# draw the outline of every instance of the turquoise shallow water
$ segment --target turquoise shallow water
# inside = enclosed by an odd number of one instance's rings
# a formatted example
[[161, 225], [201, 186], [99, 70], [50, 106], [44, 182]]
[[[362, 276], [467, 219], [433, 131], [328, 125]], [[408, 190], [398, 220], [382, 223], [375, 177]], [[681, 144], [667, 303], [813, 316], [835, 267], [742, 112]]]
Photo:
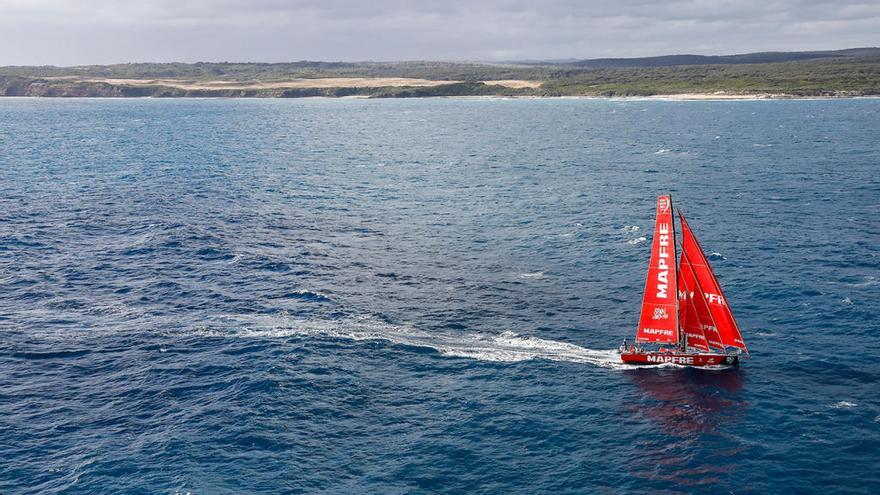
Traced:
[[[880, 478], [880, 416], [878, 347], [880, 206], [880, 100], [704, 102], [462, 99], [382, 100], [175, 100], [1, 99], [0, 115], [0, 493], [872, 493]], [[670, 191], [712, 259], [753, 355], [739, 370], [629, 369], [617, 365], [612, 349], [634, 333], [646, 268], [655, 196]]]

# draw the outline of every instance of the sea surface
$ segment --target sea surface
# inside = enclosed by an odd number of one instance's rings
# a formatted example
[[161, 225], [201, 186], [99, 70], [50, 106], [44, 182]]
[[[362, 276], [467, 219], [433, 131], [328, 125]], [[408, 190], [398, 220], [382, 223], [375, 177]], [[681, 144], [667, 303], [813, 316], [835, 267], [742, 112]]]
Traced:
[[[0, 494], [539, 494], [723, 493], [875, 494], [880, 475], [880, 99], [785, 101], [669, 101], [564, 99], [427, 99], [409, 100], [13, 99], [0, 99]], [[667, 191], [683, 210], [713, 264], [752, 352], [739, 369], [631, 368], [620, 365], [613, 349], [635, 333], [648, 259], [656, 196]]]

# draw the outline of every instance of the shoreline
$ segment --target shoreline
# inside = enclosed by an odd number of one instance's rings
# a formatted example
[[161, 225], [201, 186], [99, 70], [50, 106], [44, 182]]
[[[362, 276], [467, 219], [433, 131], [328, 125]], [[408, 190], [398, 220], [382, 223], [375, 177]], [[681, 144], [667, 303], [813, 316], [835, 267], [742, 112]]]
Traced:
[[350, 62], [230, 63], [138, 63], [65, 67], [43, 66], [0, 66], [0, 96], [69, 97], [152, 97], [268, 98], [341, 97], [404, 98], [445, 97], [638, 99], [670, 101], [724, 101], [880, 97], [880, 47], [852, 52], [848, 51], [815, 58], [780, 61], [779, 54], [750, 63], [647, 64], [597, 65], [570, 64], [518, 65], [446, 62]]
[[353, 100], [440, 99], [512, 100], [555, 100], [574, 99], [620, 101], [671, 101], [675, 102], [694, 101], [773, 101], [796, 100], [833, 100], [880, 99], [880, 95], [834, 95], [812, 96], [781, 94], [756, 94], [744, 95], [705, 93], [688, 93], [684, 94], [663, 94], [639, 96], [562, 95], [557, 96], [539, 95], [467, 95], [383, 96], [357, 95], [331, 96], [320, 95], [300, 96], [279, 96], [181, 95], [150, 95], [136, 96], [116, 95], [112, 96], [98, 95], [77, 95], [73, 96], [61, 95], [0, 95], [0, 99], [18, 100], [25, 99], [56, 100], [103, 99], [108, 100], [171, 100], [175, 99], [248, 100], [281, 100], [304, 99]]

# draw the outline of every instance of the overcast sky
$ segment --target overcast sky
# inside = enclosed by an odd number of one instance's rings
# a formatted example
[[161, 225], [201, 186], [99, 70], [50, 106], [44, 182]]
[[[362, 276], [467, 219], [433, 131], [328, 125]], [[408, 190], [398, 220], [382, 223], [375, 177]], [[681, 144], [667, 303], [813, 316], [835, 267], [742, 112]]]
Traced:
[[148, 61], [247, 61], [480, 60], [484, 61], [643, 56], [678, 53], [729, 54], [753, 51], [831, 49], [880, 45], [880, 1], [743, 0], [739, 1], [696, 0], [667, 2], [644, 0], [586, 1], [566, 0], [453, 0], [449, 1], [361, 0], [0, 0], [0, 65], [69, 65]]

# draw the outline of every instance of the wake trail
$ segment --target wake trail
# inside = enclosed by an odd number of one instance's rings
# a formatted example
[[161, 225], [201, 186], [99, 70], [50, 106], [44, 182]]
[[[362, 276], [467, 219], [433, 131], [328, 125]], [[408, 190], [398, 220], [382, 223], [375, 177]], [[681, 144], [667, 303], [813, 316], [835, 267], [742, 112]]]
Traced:
[[420, 347], [433, 349], [445, 356], [469, 358], [482, 361], [503, 362], [515, 362], [540, 359], [552, 361], [583, 363], [614, 369], [627, 369], [632, 367], [621, 363], [618, 350], [594, 350], [564, 342], [519, 335], [509, 330], [498, 334], [478, 333], [429, 333], [407, 325], [396, 325], [383, 322], [370, 317], [358, 317], [335, 320], [306, 320], [283, 316], [231, 317], [243, 323], [242, 329], [234, 331], [233, 336], [249, 338], [282, 338], [291, 336], [325, 338], [337, 338], [357, 341], [380, 340], [400, 345]]

